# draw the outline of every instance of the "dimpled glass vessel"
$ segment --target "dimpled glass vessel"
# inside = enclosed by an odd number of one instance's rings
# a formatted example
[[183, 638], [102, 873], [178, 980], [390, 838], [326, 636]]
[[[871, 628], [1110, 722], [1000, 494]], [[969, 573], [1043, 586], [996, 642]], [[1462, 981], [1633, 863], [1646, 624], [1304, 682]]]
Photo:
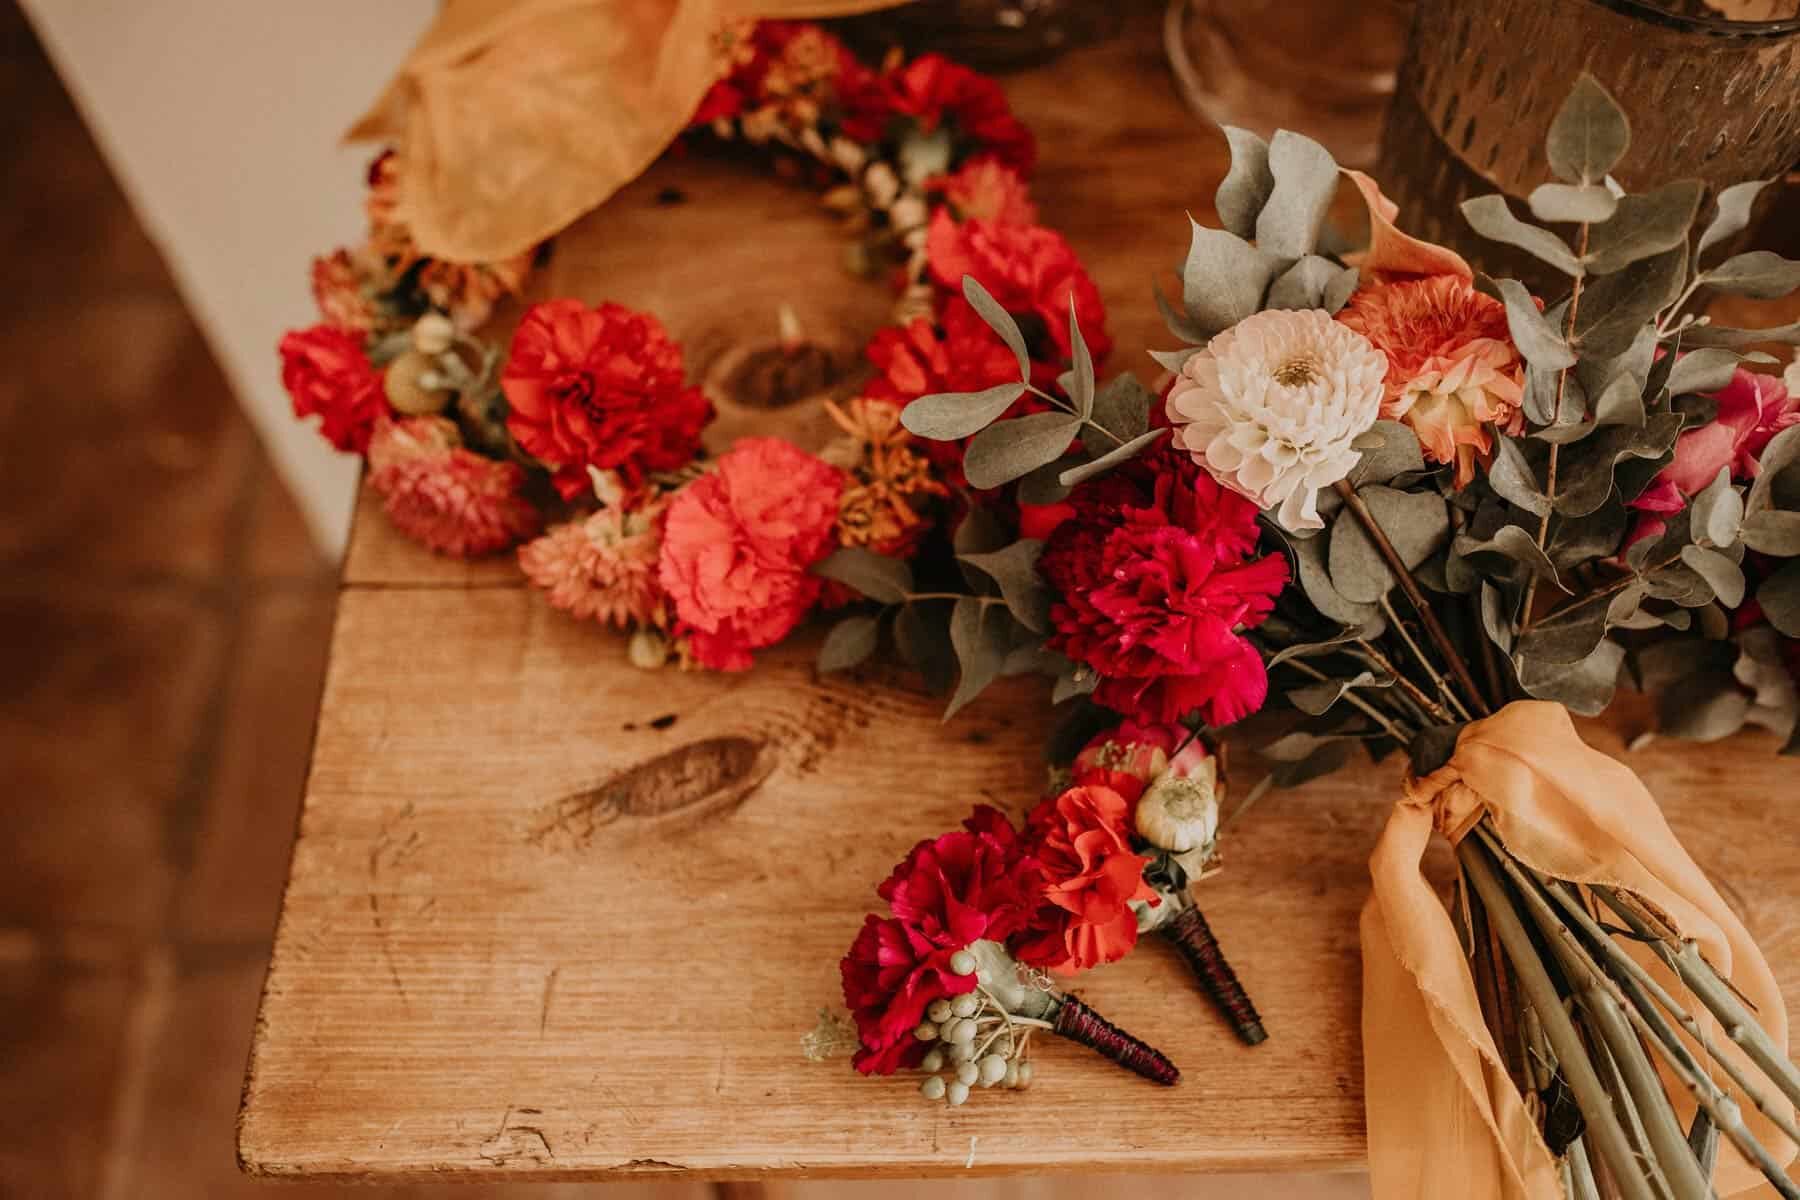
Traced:
[[1496, 191], [1521, 199], [1550, 176], [1543, 143], [1551, 121], [1581, 71], [1595, 75], [1631, 117], [1632, 146], [1613, 174], [1629, 190], [1644, 190], [1674, 178], [1697, 177], [1713, 189], [1743, 180], [1775, 177], [1800, 161], [1800, 0], [1745, 0], [1715, 3], [1639, 0], [1438, 0], [1418, 6], [1384, 132], [1377, 176], [1410, 233], [1454, 247], [1491, 271], [1517, 273], [1514, 254], [1477, 238], [1466, 226], [1457, 207], [1467, 198]]

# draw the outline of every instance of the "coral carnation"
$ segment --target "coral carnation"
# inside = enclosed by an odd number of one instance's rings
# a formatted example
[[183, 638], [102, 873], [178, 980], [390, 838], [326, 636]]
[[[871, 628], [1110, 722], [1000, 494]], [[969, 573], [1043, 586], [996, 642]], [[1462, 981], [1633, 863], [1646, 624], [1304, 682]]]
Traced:
[[1021, 961], [1059, 972], [1079, 971], [1120, 959], [1135, 945], [1138, 929], [1132, 902], [1156, 902], [1156, 892], [1142, 878], [1148, 860], [1129, 849], [1129, 802], [1109, 788], [1076, 786], [1037, 806], [1027, 820], [1029, 844], [1045, 874], [1045, 905], [1033, 927], [1014, 948]]
[[1473, 480], [1477, 457], [1485, 458], [1493, 451], [1489, 425], [1515, 436], [1522, 430], [1523, 364], [1511, 339], [1503, 305], [1476, 291], [1468, 280], [1452, 274], [1366, 287], [1355, 293], [1336, 319], [1361, 334], [1387, 358], [1381, 417], [1404, 422], [1417, 434], [1428, 460], [1456, 464], [1456, 486], [1463, 487]]
[[1027, 176], [1035, 163], [1035, 143], [1031, 131], [1014, 116], [998, 81], [936, 54], [924, 54], [908, 63], [887, 78], [892, 111], [914, 118], [927, 133], [943, 125], [949, 126], [961, 149], [973, 155], [987, 155]]
[[559, 524], [519, 549], [519, 561], [525, 576], [544, 591], [549, 604], [580, 619], [590, 619], [625, 630], [641, 627], [665, 627], [668, 619], [666, 597], [657, 576], [661, 504], [652, 504], [628, 512], [616, 506], [605, 507], [580, 520]]
[[454, 424], [442, 417], [422, 416], [381, 424], [368, 445], [369, 482], [384, 499], [384, 508], [397, 529], [435, 552], [455, 557], [474, 557], [500, 550], [536, 533], [541, 524], [538, 510], [520, 493], [526, 474], [517, 464], [485, 458], [462, 447]]
[[308, 329], [286, 333], [278, 346], [282, 362], [282, 378], [297, 417], [319, 416], [321, 434], [340, 451], [362, 454], [366, 451], [377, 423], [390, 413], [381, 376], [369, 362], [361, 335], [330, 325], [318, 325]]
[[1030, 226], [1038, 223], [1038, 212], [1029, 195], [1028, 186], [1016, 171], [991, 158], [981, 158], [967, 164], [953, 174], [935, 181], [933, 187], [953, 209], [959, 220], [978, 219], [999, 224]]
[[1260, 654], [1240, 633], [1262, 622], [1288, 578], [1286, 560], [1277, 554], [1250, 560], [1257, 538], [1255, 507], [1194, 468], [1173, 448], [1164, 448], [1077, 489], [1071, 498], [1073, 513], [1053, 529], [1039, 567], [1059, 597], [1052, 609], [1050, 647], [1093, 669], [1100, 677], [1096, 701], [1144, 724], [1168, 724], [1193, 714], [1218, 727], [1257, 710], [1267, 696], [1267, 676]]
[[980, 219], [957, 222], [945, 206], [933, 213], [927, 239], [928, 265], [933, 278], [943, 287], [960, 293], [964, 275], [973, 275], [1011, 314], [1035, 316], [1056, 347], [1060, 361], [1072, 355], [1068, 327], [1071, 303], [1092, 356], [1099, 361], [1111, 349], [1104, 308], [1098, 290], [1074, 251], [1060, 234], [1041, 226], [1012, 224]]
[[857, 1069], [866, 1074], [890, 1074], [901, 1068], [916, 1065], [926, 1052], [926, 1045], [911, 1035], [933, 1001], [974, 991], [978, 981], [974, 974], [958, 975], [949, 968], [950, 956], [962, 947], [941, 947], [903, 920], [870, 915], [840, 965], [844, 999], [859, 1030], [862, 1046], [852, 1060]]
[[689, 463], [698, 452], [700, 432], [714, 412], [698, 388], [685, 386], [682, 352], [655, 318], [609, 303], [590, 309], [576, 300], [562, 299], [535, 305], [524, 315], [513, 340], [502, 384], [510, 408], [506, 425], [521, 447], [553, 468], [555, 484], [566, 499], [589, 489], [588, 466], [617, 471], [628, 487], [636, 490], [650, 473], [677, 469]]
[[802, 618], [817, 598], [822, 581], [807, 569], [832, 550], [843, 473], [781, 439], [744, 438], [718, 460], [716, 469], [684, 488], [668, 506], [658, 573], [698, 662], [714, 670], [743, 670], [751, 665], [750, 651], [780, 641]]

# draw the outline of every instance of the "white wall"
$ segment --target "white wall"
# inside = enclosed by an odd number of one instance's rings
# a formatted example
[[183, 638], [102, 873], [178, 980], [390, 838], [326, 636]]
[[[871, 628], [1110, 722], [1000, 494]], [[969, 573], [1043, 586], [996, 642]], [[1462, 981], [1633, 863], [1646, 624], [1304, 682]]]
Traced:
[[162, 253], [221, 365], [329, 554], [341, 551], [354, 495], [356, 464], [295, 421], [279, 381], [275, 345], [284, 330], [315, 322], [306, 273], [311, 256], [361, 236], [361, 177], [368, 151], [340, 148], [339, 135], [378, 92], [437, 9], [435, 0], [306, 0], [302, 3], [232, 0], [22, 0], [25, 9], [123, 187]]

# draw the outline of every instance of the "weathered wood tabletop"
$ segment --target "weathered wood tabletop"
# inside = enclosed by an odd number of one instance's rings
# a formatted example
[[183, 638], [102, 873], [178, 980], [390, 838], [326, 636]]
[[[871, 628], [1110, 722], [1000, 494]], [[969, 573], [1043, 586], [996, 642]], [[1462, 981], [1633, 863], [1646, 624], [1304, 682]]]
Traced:
[[[248, 1171], [283, 1176], [594, 1179], [689, 1171], [691, 1178], [1033, 1171], [1294, 1170], [1358, 1166], [1364, 1151], [1358, 1029], [1360, 981], [1356, 928], [1371, 844], [1396, 791], [1396, 766], [1362, 769], [1264, 800], [1229, 845], [1227, 870], [1203, 884], [1202, 904], [1264, 1013], [1272, 1040], [1253, 1050], [1237, 1044], [1165, 946], [1152, 943], [1082, 985], [1093, 1005], [1167, 1051], [1185, 1072], [1176, 1090], [1157, 1089], [1070, 1045], [1046, 1046], [1030, 1093], [979, 1092], [961, 1109], [923, 1102], [912, 1079], [862, 1080], [842, 1060], [808, 1061], [800, 1043], [823, 1009], [841, 1009], [837, 960], [875, 900], [872, 886], [917, 838], [953, 825], [978, 799], [1018, 811], [1038, 792], [1048, 699], [1035, 681], [997, 688], [948, 725], [912, 676], [882, 669], [820, 680], [810, 667], [817, 637], [802, 638], [738, 676], [632, 670], [618, 638], [558, 614], [525, 589], [509, 560], [471, 566], [436, 559], [396, 536], [365, 497], [347, 561], [308, 790], [245, 1091], [239, 1150]], [[657, 312], [687, 344], [694, 373], [715, 376], [731, 353], [773, 340], [777, 304], [791, 302], [812, 334], [854, 346], [885, 319], [886, 291], [844, 279], [840, 238], [803, 192], [738, 165], [692, 156], [662, 164], [562, 239], [541, 291], [613, 299]], [[1116, 368], [1154, 368], [1142, 351], [1165, 341], [1148, 286], [1184, 252], [1187, 210], [1206, 220], [1225, 147], [1175, 100], [1151, 27], [1140, 23], [1125, 38], [1008, 81], [1043, 150], [1035, 198], [1089, 262], [1110, 307]], [[1706, 747], [1660, 743], [1630, 756], [1699, 861], [1727, 886], [1794, 998], [1800, 998], [1800, 875], [1791, 870], [1792, 769], [1762, 736]], [[720, 437], [776, 419], [721, 398]], [[1601, 747], [1622, 754], [1622, 728], [1591, 727]], [[806, 408], [778, 414], [787, 433], [821, 418]]]

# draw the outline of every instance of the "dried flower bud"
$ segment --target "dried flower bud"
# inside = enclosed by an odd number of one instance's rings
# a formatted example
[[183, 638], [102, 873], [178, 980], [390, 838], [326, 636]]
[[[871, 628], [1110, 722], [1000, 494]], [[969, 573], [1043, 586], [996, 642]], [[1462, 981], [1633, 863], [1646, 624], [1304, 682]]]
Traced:
[[831, 158], [842, 170], [853, 176], [860, 170], [867, 160], [867, 153], [861, 145], [851, 139], [839, 136], [832, 139], [830, 143]]
[[423, 354], [436, 356], [450, 350], [455, 338], [455, 327], [449, 317], [437, 312], [429, 312], [419, 318], [412, 327], [411, 340], [413, 348]]
[[889, 213], [892, 224], [897, 230], [910, 231], [921, 229], [925, 226], [927, 219], [927, 210], [924, 200], [918, 193], [910, 191], [897, 199], [891, 207]]
[[453, 395], [452, 389], [437, 385], [439, 371], [435, 357], [413, 348], [401, 353], [389, 365], [384, 373], [383, 384], [388, 401], [395, 410], [409, 416], [430, 415], [442, 412], [448, 405]]
[[1154, 781], [1139, 800], [1136, 812], [1136, 827], [1139, 834], [1152, 845], [1177, 853], [1201, 849], [1208, 846], [1216, 839], [1219, 820], [1217, 777], [1217, 760], [1210, 756], [1184, 773], [1169, 772]]
[[900, 194], [900, 180], [891, 166], [885, 162], [878, 161], [869, 167], [863, 178], [865, 190], [873, 207], [884, 212]]
[[658, 669], [667, 663], [670, 651], [668, 642], [661, 634], [648, 630], [637, 630], [631, 637], [628, 644], [628, 658], [632, 665], [640, 669], [651, 670]]

